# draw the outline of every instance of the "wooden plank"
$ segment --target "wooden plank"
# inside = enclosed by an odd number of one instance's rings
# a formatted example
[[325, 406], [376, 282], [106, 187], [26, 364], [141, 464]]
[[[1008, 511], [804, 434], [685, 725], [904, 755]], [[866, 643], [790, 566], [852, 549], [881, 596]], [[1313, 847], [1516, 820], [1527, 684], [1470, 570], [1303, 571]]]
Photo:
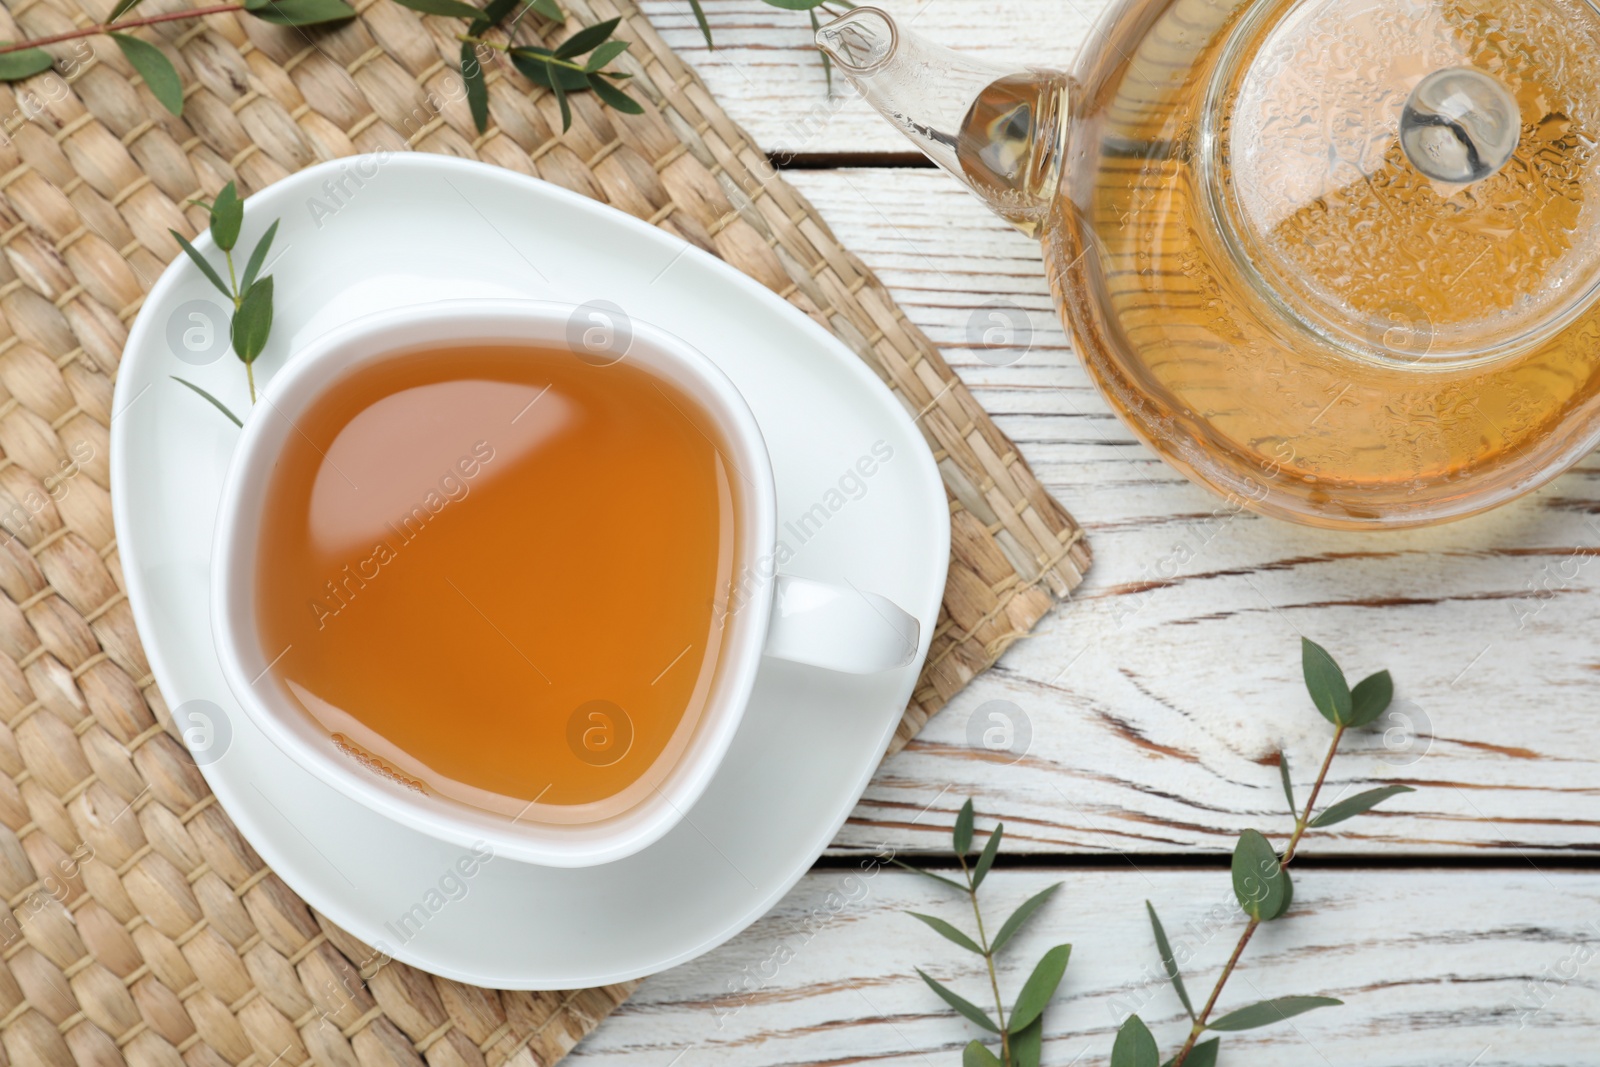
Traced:
[[[754, 0], [704, 0], [703, 5], [717, 48], [708, 49], [686, 0], [646, 0], [640, 6], [665, 40], [695, 67], [726, 111], [767, 151], [783, 153], [904, 153], [910, 144], [860, 100], [840, 77], [830, 97], [806, 12], [783, 11]], [[878, 5], [891, 12], [903, 26], [1008, 71], [1026, 66], [1067, 68], [1108, 0], [1011, 0], [1003, 6], [935, 0], [914, 3], [892, 0]]]
[[[1287, 1064], [1383, 1064], [1387, 1067], [1553, 1067], [1584, 1061], [1600, 1039], [1593, 956], [1600, 952], [1600, 875], [1509, 871], [1302, 871], [1292, 913], [1258, 932], [1218, 1005], [1223, 1011], [1287, 993], [1329, 995], [1346, 1001], [1270, 1028], [1224, 1037], [1228, 1067], [1283, 1067]], [[700, 959], [650, 979], [567, 1061], [579, 1067], [853, 1064], [949, 1065], [959, 1062], [959, 1049], [978, 1033], [935, 998], [914, 972], [920, 966], [979, 1004], [993, 1006], [981, 962], [901, 913], [905, 909], [934, 913], [970, 931], [973, 918], [958, 895], [912, 874], [888, 869], [870, 872], [814, 872], [771, 913], [743, 934]], [[1142, 902], [1156, 902], [1196, 999], [1204, 998], [1243, 927], [1223, 869], [1123, 871], [999, 870], [984, 885], [985, 915], [998, 917], [1053, 881], [1066, 883], [1004, 958], [999, 982], [1008, 1002], [1046, 947], [1062, 940], [1075, 946], [1061, 993], [1046, 1014], [1045, 1064], [1104, 1065], [1115, 1028], [1130, 1011], [1139, 1010], [1169, 1057], [1187, 1029], [1178, 1000], [1164, 981]]]
[[[1017, 848], [1051, 852], [1227, 851], [1240, 828], [1283, 825], [1275, 753], [1285, 750], [1303, 792], [1331, 732], [1306, 699], [1299, 676], [1298, 635], [1321, 641], [1355, 674], [1391, 668], [1407, 724], [1351, 738], [1330, 779], [1330, 798], [1379, 783], [1411, 784], [1421, 791], [1391, 801], [1384, 813], [1307, 840], [1311, 854], [1588, 853], [1600, 847], [1600, 717], [1594, 716], [1600, 603], [1592, 588], [1600, 574], [1600, 463], [1591, 458], [1547, 488], [1496, 513], [1433, 529], [1382, 534], [1317, 531], [1239, 513], [1182, 479], [1135, 441], [1094, 392], [1051, 308], [1035, 245], [997, 220], [938, 171], [868, 169], [789, 173], [845, 242], [877, 270], [911, 318], [929, 333], [1053, 492], [1085, 524], [1097, 559], [1075, 603], [1058, 611], [938, 715], [908, 750], [887, 762], [837, 841], [843, 847], [939, 848], [952, 813], [966, 795], [1005, 820]], [[1030, 348], [987, 354], [1010, 365], [992, 367], [969, 346], [969, 325], [993, 299], [1023, 308], [1033, 335]], [[976, 748], [996, 701], [1009, 703], [1030, 724], [1032, 740], [1022, 760]]]

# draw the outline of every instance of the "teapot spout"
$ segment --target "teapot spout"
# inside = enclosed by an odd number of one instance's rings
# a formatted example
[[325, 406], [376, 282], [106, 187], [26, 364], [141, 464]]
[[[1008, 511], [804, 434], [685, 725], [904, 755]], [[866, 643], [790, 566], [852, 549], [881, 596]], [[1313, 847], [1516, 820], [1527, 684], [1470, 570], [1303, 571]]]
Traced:
[[933, 161], [957, 178], [999, 215], [1031, 236], [1037, 236], [1051, 211], [1066, 145], [1070, 81], [1064, 73], [1045, 70], [1008, 70], [978, 62], [900, 29], [886, 12], [872, 7], [857, 7], [817, 30], [816, 42], [861, 95]]

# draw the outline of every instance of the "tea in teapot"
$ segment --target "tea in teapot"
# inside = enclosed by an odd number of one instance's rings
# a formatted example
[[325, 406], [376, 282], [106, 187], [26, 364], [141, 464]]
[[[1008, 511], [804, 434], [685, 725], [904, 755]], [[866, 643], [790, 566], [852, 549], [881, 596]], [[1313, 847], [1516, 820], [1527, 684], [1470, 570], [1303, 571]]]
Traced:
[[857, 8], [819, 30], [818, 41], [868, 100], [1003, 216], [1041, 240], [1049, 281], [1087, 367], [1112, 406], [1144, 441], [1190, 478], [1267, 514], [1324, 527], [1386, 528], [1446, 521], [1496, 506], [1544, 483], [1593, 449], [1600, 431], [1600, 11], [1580, 0], [1128, 0], [1110, 9], [1071, 73], [998, 71], [907, 35], [877, 9]]

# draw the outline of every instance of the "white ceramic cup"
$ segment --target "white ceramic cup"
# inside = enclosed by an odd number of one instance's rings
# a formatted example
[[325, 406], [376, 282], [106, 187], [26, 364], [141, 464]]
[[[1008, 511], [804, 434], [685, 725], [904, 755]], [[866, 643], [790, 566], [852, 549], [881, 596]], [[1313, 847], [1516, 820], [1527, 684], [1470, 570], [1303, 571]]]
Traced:
[[[245, 713], [290, 757], [326, 783], [381, 814], [443, 840], [469, 846], [488, 845], [496, 854], [543, 865], [569, 867], [606, 863], [640, 850], [664, 835], [698, 800], [728, 750], [749, 699], [763, 654], [842, 673], [872, 673], [904, 667], [916, 657], [921, 639], [917, 620], [881, 595], [771, 572], [776, 549], [776, 494], [770, 460], [755, 418], [731, 381], [692, 345], [644, 323], [629, 322], [624, 351], [601, 350], [602, 359], [625, 358], [695, 397], [722, 434], [727, 461], [743, 475], [744, 491], [734, 497], [740, 530], [734, 573], [745, 577], [737, 607], [726, 612], [724, 649], [703, 711], [673, 758], [664, 757], [641, 777], [635, 801], [602, 817], [577, 821], [508, 816], [503, 805], [468, 803], [459, 794], [416, 786], [419, 782], [333, 732], [270, 677], [270, 663], [258, 637], [254, 595], [266, 486], [297, 420], [331, 385], [363, 368], [413, 352], [455, 343], [522, 344], [595, 361], [595, 351], [584, 351], [588, 311], [558, 304], [496, 300], [459, 300], [415, 306], [358, 319], [314, 340], [271, 379], [243, 430], [223, 489], [212, 568], [214, 638], [228, 684]], [[619, 346], [615, 330], [594, 334], [606, 345]]]

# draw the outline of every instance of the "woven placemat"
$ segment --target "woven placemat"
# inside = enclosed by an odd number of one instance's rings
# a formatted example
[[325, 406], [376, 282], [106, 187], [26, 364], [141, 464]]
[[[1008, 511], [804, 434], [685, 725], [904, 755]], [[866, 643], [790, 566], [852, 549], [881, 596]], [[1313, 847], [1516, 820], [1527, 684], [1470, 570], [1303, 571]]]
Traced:
[[[845, 249], [626, 0], [563, 0], [576, 25], [620, 15], [632, 50], [620, 61], [647, 113], [627, 118], [575, 94], [573, 127], [562, 135], [555, 101], [505, 69], [488, 74], [493, 127], [477, 135], [454, 73], [454, 24], [369, 0], [359, 21], [314, 36], [224, 14], [144, 32], [177, 62], [188, 92], [182, 121], [165, 112], [105, 38], [57, 46], [58, 69], [0, 89], [0, 313], [0, 521], [9, 535], [0, 547], [0, 1005], [0, 1067], [185, 1067], [551, 1065], [630, 993], [632, 984], [552, 994], [476, 989], [385, 960], [308, 908], [243, 841], [185, 753], [141, 649], [123, 588], [108, 491], [112, 384], [126, 333], [147, 289], [178, 250], [166, 229], [195, 232], [206, 219], [189, 201], [234, 180], [246, 194], [319, 160], [365, 151], [415, 149], [481, 159], [561, 184], [657, 224], [743, 269], [828, 327], [859, 353], [916, 415], [950, 490], [953, 533], [949, 583], [931, 654], [892, 749], [898, 750], [942, 704], [1078, 584], [1090, 556], [1079, 529], [873, 276]], [[105, 16], [111, 0], [21, 0], [0, 11], [0, 41], [59, 34]], [[184, 0], [147, 0], [142, 12], [180, 9]]]

